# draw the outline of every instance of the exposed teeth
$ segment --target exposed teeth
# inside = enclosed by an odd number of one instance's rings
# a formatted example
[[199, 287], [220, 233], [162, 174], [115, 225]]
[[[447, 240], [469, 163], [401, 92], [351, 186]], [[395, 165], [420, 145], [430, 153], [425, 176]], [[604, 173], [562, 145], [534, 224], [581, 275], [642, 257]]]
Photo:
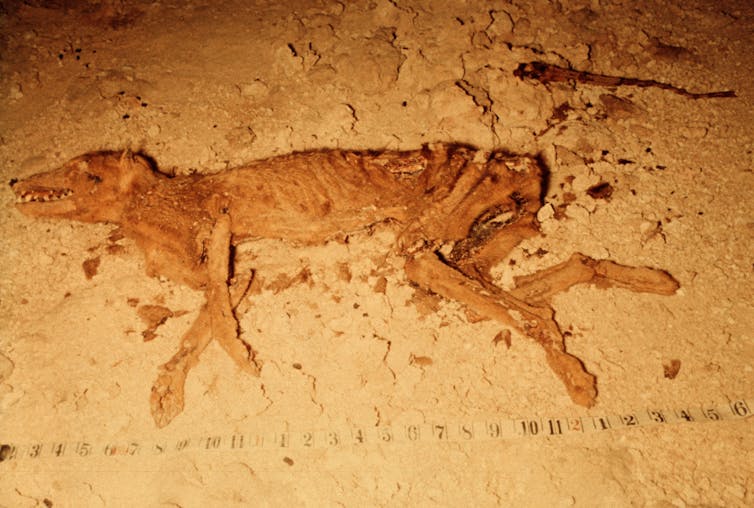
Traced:
[[73, 194], [72, 189], [62, 189], [60, 190], [28, 191], [18, 196], [17, 201], [18, 203], [41, 202], [47, 202], [56, 201], [67, 198]]

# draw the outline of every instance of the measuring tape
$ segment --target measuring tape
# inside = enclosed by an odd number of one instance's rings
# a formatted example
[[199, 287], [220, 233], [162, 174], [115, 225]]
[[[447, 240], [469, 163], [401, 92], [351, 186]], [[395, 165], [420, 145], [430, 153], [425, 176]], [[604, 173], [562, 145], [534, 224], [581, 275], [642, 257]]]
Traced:
[[13, 443], [0, 444], [0, 462], [69, 458], [160, 456], [195, 451], [243, 452], [261, 448], [296, 449], [359, 446], [371, 444], [388, 445], [395, 444], [490, 441], [523, 438], [551, 437], [592, 433], [652, 425], [658, 426], [679, 423], [714, 422], [743, 419], [752, 415], [754, 399], [738, 399], [719, 406], [699, 406], [671, 409], [648, 409], [615, 415], [556, 418], [513, 418], [406, 424], [379, 426], [335, 426], [318, 430], [283, 430], [264, 432], [213, 434], [169, 440], [138, 440], [110, 442], [70, 441], [19, 444]]

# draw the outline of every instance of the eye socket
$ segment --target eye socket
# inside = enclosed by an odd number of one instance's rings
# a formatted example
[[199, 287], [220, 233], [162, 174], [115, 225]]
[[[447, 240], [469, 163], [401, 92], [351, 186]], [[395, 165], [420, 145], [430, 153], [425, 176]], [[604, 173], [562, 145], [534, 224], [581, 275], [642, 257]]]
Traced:
[[86, 173], [87, 178], [92, 181], [96, 183], [100, 183], [102, 182], [102, 178], [99, 176], [95, 174], [90, 173]]

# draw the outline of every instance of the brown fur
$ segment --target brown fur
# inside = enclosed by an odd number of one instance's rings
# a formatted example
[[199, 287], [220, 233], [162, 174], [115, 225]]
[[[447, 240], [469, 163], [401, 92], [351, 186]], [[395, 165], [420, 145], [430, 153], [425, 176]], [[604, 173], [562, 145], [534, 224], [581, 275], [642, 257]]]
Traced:
[[649, 268], [634, 268], [575, 254], [567, 262], [518, 280], [515, 290], [506, 292], [494, 285], [488, 271], [523, 239], [538, 234], [536, 214], [541, 205], [543, 170], [534, 158], [478, 151], [464, 146], [439, 145], [414, 151], [362, 152], [336, 150], [298, 153], [258, 161], [215, 175], [170, 177], [154, 169], [144, 157], [126, 152], [98, 152], [75, 158], [61, 168], [13, 183], [20, 210], [27, 215], [116, 224], [145, 251], [148, 274], [160, 275], [205, 292], [206, 303], [172, 359], [162, 366], [151, 396], [152, 413], [158, 426], [167, 425], [183, 408], [184, 379], [210, 341], [215, 338], [242, 369], [257, 376], [260, 370], [251, 347], [239, 338], [234, 309], [246, 294], [252, 274], [241, 274], [232, 282], [232, 245], [256, 238], [279, 238], [306, 244], [320, 244], [333, 237], [384, 222], [399, 230], [394, 252], [405, 258], [408, 279], [427, 290], [461, 302], [480, 315], [497, 320], [536, 340], [546, 351], [547, 360], [576, 403], [590, 407], [596, 400], [596, 384], [579, 359], [569, 354], [549, 303], [551, 296], [577, 283], [594, 283], [600, 287], [617, 286], [633, 290], [671, 295], [679, 284], [665, 272]]

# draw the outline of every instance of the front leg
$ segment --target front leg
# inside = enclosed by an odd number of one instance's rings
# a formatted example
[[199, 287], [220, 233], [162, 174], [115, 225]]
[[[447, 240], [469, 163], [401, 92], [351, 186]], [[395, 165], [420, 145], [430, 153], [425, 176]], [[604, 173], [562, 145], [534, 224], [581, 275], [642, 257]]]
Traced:
[[[152, 388], [150, 400], [151, 412], [156, 425], [161, 428], [170, 423], [184, 409], [184, 395], [185, 381], [189, 372], [199, 361], [200, 356], [213, 339], [209, 314], [205, 303], [201, 309], [197, 318], [181, 340], [181, 346], [178, 352], [167, 362], [160, 367], [159, 375]], [[238, 278], [230, 288], [231, 305], [235, 308], [245, 298], [254, 275], [250, 272]]]
[[579, 405], [590, 407], [595, 403], [597, 393], [595, 377], [587, 371], [580, 360], [566, 351], [564, 338], [555, 320], [551, 309], [543, 307], [533, 307], [501, 289], [482, 284], [445, 264], [433, 253], [424, 253], [408, 259], [405, 267], [406, 273], [410, 280], [422, 287], [449, 299], [457, 301], [479, 314], [506, 324], [537, 341], [544, 348], [548, 364], [564, 384], [572, 400]]
[[202, 307], [196, 320], [182, 339], [180, 349], [168, 362], [161, 366], [159, 375], [153, 386], [150, 401], [151, 411], [156, 424], [160, 428], [171, 422], [184, 409], [184, 388], [186, 378], [189, 372], [198, 362], [201, 354], [214, 337], [242, 370], [256, 376], [259, 376], [259, 366], [254, 360], [254, 354], [251, 348], [238, 337], [238, 327], [234, 310], [247, 293], [252, 277], [250, 273], [232, 285], [228, 285], [230, 267], [231, 237], [230, 219], [227, 214], [221, 214], [211, 233], [207, 254], [208, 262], [209, 285], [206, 291], [207, 302]]
[[206, 293], [207, 299], [207, 307], [212, 335], [220, 344], [241, 369], [255, 376], [259, 376], [260, 367], [254, 360], [255, 353], [250, 346], [239, 337], [238, 323], [234, 313], [228, 284], [231, 262], [230, 258], [231, 248], [231, 220], [229, 214], [221, 213], [218, 218], [211, 233], [208, 252], [209, 287]]

